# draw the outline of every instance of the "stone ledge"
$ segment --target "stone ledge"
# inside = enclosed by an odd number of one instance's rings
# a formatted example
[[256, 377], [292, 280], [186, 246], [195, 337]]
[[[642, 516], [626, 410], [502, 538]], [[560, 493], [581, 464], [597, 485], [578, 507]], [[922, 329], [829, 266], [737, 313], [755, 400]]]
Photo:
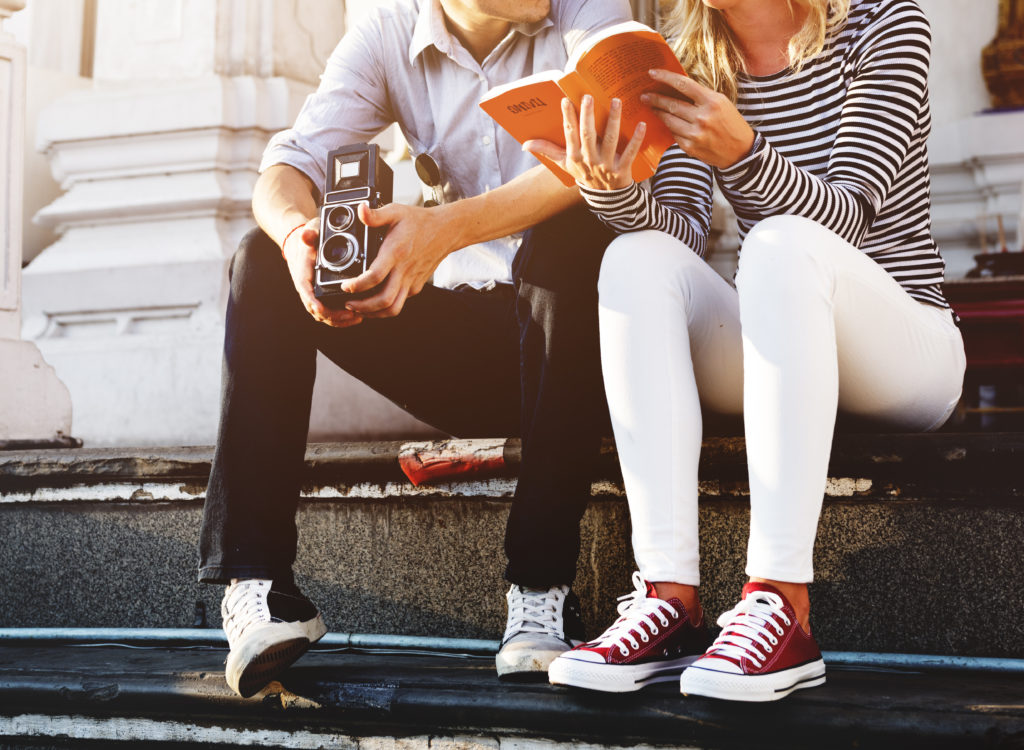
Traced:
[[[1018, 470], [1021, 435], [949, 435], [840, 435], [815, 547], [815, 628], [824, 649], [859, 651], [893, 651], [1023, 658], [1024, 623], [1005, 614], [1019, 610], [1020, 541], [1024, 536]], [[209, 447], [138, 451], [63, 451], [0, 455], [0, 569], [6, 574], [0, 592], [0, 625], [11, 627], [186, 627], [203, 607], [212, 626], [218, 624], [220, 588], [195, 583], [196, 551], [210, 452]], [[306, 495], [297, 515], [300, 543], [295, 570], [301, 586], [325, 613], [332, 628], [348, 632], [493, 638], [501, 634], [505, 619], [502, 541], [514, 485], [515, 443], [503, 445], [509, 461], [499, 475], [414, 487], [396, 466], [401, 443], [309, 446]], [[699, 512], [703, 598], [713, 617], [732, 606], [743, 582], [749, 515], [742, 439], [707, 440]], [[604, 456], [594, 494], [581, 523], [581, 548], [575, 585], [592, 636], [614, 619], [616, 597], [629, 590], [632, 569], [628, 512], [610, 448]]]
[[115, 739], [102, 733], [118, 731], [117, 740], [141, 741], [242, 742], [244, 733], [270, 733], [278, 747], [311, 747], [306, 740], [355, 749], [434, 746], [433, 738], [457, 738], [452, 747], [497, 749], [529, 741], [620, 747], [650, 746], [795, 748], [929, 748], [1015, 747], [1024, 737], [1024, 710], [1017, 699], [1024, 689], [1021, 675], [830, 668], [826, 685], [769, 705], [738, 704], [679, 695], [677, 685], [662, 683], [633, 694], [615, 695], [556, 688], [546, 684], [503, 684], [495, 678], [491, 659], [399, 654], [311, 652], [259, 696], [245, 701], [230, 693], [221, 674], [225, 650], [0, 647], [0, 735], [39, 740], [58, 732], [70, 738]]
[[[1024, 454], [1024, 433], [933, 433], [929, 434], [850, 434], [837, 436], [833, 446], [827, 495], [834, 498], [873, 497], [983, 498], [986, 502], [1015, 501], [1024, 493], [1024, 484], [1017, 469]], [[204, 493], [213, 451], [212, 447], [188, 447], [12, 451], [0, 452], [0, 501], [83, 499], [156, 500], [196, 500]], [[410, 445], [457, 451], [480, 442], [451, 439], [427, 444], [397, 441], [310, 444], [307, 450], [304, 494], [309, 498], [463, 495], [509, 496], [521, 455], [518, 439], [489, 441], [502, 447], [503, 466], [480, 473], [460, 474], [415, 489], [400, 469], [398, 456]], [[701, 496], [747, 496], [745, 440], [739, 437], [717, 437], [704, 440], [700, 466]], [[622, 496], [621, 479], [612, 442], [606, 441], [595, 477], [594, 496]]]

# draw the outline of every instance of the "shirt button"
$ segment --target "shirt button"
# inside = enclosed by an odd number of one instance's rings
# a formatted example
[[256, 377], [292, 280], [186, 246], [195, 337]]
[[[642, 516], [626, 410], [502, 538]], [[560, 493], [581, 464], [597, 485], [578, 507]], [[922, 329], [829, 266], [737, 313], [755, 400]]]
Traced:
[[481, 140], [483, 144], [484, 145], [488, 145], [491, 143], [491, 139], [489, 135], [484, 135]]

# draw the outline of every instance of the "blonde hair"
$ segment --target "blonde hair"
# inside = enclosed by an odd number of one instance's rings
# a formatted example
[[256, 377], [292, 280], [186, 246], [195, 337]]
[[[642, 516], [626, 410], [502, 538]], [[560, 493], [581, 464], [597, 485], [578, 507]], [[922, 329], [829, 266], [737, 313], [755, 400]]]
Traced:
[[[720, 10], [707, 7], [702, 0], [673, 0], [665, 13], [660, 30], [672, 45], [684, 68], [691, 77], [735, 101], [737, 95], [736, 74], [747, 71], [740, 49]], [[839, 31], [846, 22], [851, 0], [789, 0], [790, 4], [799, 4], [807, 10], [807, 16], [801, 29], [789, 40], [788, 53], [790, 66], [794, 71], [800, 69], [804, 62], [821, 52], [829, 36]]]

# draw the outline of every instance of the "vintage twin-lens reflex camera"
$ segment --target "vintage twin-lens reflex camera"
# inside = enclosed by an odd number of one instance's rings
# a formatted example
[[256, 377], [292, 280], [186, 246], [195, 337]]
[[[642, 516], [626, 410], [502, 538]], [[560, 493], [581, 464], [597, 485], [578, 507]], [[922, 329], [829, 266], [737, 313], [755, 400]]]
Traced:
[[314, 270], [314, 295], [327, 306], [340, 306], [345, 300], [368, 294], [351, 294], [341, 290], [343, 282], [362, 274], [375, 259], [388, 227], [367, 227], [358, 219], [357, 206], [364, 201], [373, 209], [392, 202], [393, 171], [383, 159], [377, 144], [351, 144], [329, 152], [326, 186], [321, 214], [320, 242]]

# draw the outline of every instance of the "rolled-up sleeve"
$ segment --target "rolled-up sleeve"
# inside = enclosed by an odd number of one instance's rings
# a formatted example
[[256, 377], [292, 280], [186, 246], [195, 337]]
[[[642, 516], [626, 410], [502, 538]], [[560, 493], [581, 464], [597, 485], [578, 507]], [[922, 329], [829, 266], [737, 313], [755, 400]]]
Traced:
[[629, 0], [565, 0], [562, 2], [553, 4], [553, 11], [559, 15], [558, 23], [563, 32], [564, 44], [569, 57], [575, 52], [577, 46], [593, 33], [613, 25], [633, 20]]
[[297, 168], [309, 177], [319, 190], [324, 184], [327, 154], [332, 149], [351, 143], [369, 141], [394, 121], [386, 84], [386, 63], [381, 56], [386, 25], [376, 12], [371, 12], [346, 33], [331, 55], [317, 90], [306, 99], [292, 128], [280, 132], [273, 136], [264, 152], [260, 167], [260, 172], [275, 164], [286, 164]]

